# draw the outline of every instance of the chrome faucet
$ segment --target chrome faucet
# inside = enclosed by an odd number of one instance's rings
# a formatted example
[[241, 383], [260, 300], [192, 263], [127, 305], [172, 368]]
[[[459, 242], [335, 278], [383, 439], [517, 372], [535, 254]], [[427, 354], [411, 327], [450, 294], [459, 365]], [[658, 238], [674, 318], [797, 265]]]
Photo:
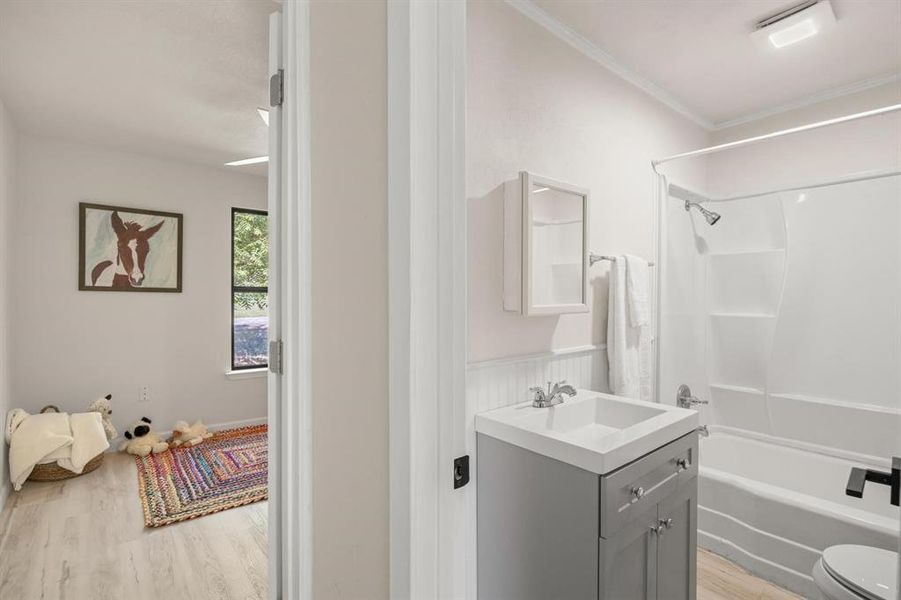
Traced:
[[576, 395], [576, 390], [573, 386], [568, 384], [564, 380], [553, 384], [547, 381], [547, 390], [540, 387], [532, 387], [528, 390], [533, 394], [532, 406], [536, 408], [547, 408], [563, 402], [563, 395], [567, 395], [571, 397]]

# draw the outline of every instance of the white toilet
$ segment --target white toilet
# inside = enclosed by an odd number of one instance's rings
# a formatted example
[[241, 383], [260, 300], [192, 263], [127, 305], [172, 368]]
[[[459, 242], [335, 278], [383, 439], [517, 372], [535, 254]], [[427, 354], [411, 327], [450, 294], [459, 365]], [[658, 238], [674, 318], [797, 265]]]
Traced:
[[826, 549], [821, 558], [814, 567], [812, 574], [816, 584], [826, 600], [898, 600], [898, 553], [882, 549], [857, 545], [837, 545]]

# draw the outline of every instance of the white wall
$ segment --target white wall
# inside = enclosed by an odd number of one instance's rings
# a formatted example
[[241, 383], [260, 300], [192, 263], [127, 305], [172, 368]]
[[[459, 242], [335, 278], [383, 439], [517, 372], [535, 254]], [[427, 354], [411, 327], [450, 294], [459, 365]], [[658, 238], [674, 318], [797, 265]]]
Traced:
[[[2, 101], [0, 101], [0, 414], [4, 420], [7, 412], [11, 407], [12, 392], [10, 366], [11, 353], [10, 332], [11, 316], [9, 308], [12, 285], [10, 272], [12, 264], [11, 247], [11, 237], [13, 226], [11, 218], [11, 208], [16, 199], [16, 164], [18, 156], [18, 133]], [[10, 490], [8, 472], [7, 449], [5, 442], [0, 441], [0, 509], [1, 511]]]
[[[654, 182], [650, 161], [654, 158], [707, 145], [707, 133], [584, 55], [503, 2], [468, 2], [467, 191], [469, 206], [469, 361], [478, 361], [603, 343], [606, 337], [608, 263], [601, 263], [590, 269], [590, 314], [527, 318], [502, 310], [503, 183], [526, 170], [591, 189], [590, 250], [605, 254], [633, 253], [651, 258], [654, 247], [653, 230]], [[676, 167], [682, 178], [703, 183], [703, 165], [697, 163]]]
[[388, 597], [388, 278], [387, 247], [387, 71], [386, 2], [313, 2], [310, 7], [311, 78], [312, 294], [313, 441], [314, 453], [313, 543], [314, 597], [318, 599], [379, 599]]
[[[708, 156], [708, 191], [715, 196], [728, 196], [801, 183], [805, 183], [857, 172], [901, 168], [901, 111], [775, 139]], [[836, 99], [725, 130], [714, 132], [712, 143], [718, 144], [895, 104], [901, 103], [901, 83], [896, 82], [857, 94]], [[666, 166], [665, 171], [673, 174], [672, 181], [679, 177]]]
[[[70, 411], [83, 409], [89, 401], [107, 393], [113, 393], [114, 421], [121, 433], [123, 427], [146, 414], [160, 430], [170, 430], [175, 420], [201, 418], [210, 425], [262, 418], [266, 415], [265, 378], [231, 381], [224, 375], [230, 364], [230, 279], [231, 207], [266, 207], [266, 182], [263, 178], [108, 149], [23, 135], [20, 140], [19, 197], [13, 209], [12, 332], [12, 405], [35, 412], [48, 403]], [[172, 211], [184, 214], [183, 293], [122, 293], [77, 291], [78, 202], [82, 201]], [[138, 403], [138, 390], [143, 384], [150, 387], [150, 402]]]

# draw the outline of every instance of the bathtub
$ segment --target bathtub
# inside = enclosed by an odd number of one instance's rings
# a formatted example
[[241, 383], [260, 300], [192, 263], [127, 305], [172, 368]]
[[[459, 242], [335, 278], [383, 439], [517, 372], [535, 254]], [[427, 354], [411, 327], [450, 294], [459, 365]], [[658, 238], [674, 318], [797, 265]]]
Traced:
[[844, 490], [851, 467], [862, 465], [847, 460], [775, 443], [722, 432], [712, 432], [710, 437], [701, 440], [698, 512], [698, 542], [700, 546], [726, 557], [750, 571], [807, 598], [819, 598], [810, 572], [824, 549], [835, 544], [855, 543], [898, 550], [899, 508], [890, 505], [888, 487], [868, 484], [862, 500], [846, 496]]

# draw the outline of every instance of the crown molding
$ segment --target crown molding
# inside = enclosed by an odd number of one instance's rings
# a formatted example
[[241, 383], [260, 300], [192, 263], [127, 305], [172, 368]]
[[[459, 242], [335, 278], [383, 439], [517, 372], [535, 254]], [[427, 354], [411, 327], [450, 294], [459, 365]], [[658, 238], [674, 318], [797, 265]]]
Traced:
[[708, 130], [714, 129], [714, 123], [684, 105], [670, 93], [618, 62], [615, 58], [569, 27], [556, 19], [529, 0], [505, 0], [509, 5], [574, 48], [603, 66], [616, 75], [635, 86], [681, 115]]
[[614, 57], [568, 26], [559, 21], [530, 0], [505, 0], [507, 4], [572, 47], [626, 81], [637, 87], [660, 102], [708, 131], [718, 131], [749, 123], [830, 100], [858, 93], [866, 90], [901, 81], [901, 73], [894, 73], [866, 79], [813, 94], [787, 103], [720, 122], [715, 122], [692, 110], [680, 101], [671, 93], [620, 63]]
[[869, 78], [820, 92], [780, 105], [714, 124], [712, 130], [717, 131], [749, 123], [794, 110], [810, 106], [830, 100], [859, 93], [870, 89], [901, 81], [901, 73], [892, 73], [886, 75]]

